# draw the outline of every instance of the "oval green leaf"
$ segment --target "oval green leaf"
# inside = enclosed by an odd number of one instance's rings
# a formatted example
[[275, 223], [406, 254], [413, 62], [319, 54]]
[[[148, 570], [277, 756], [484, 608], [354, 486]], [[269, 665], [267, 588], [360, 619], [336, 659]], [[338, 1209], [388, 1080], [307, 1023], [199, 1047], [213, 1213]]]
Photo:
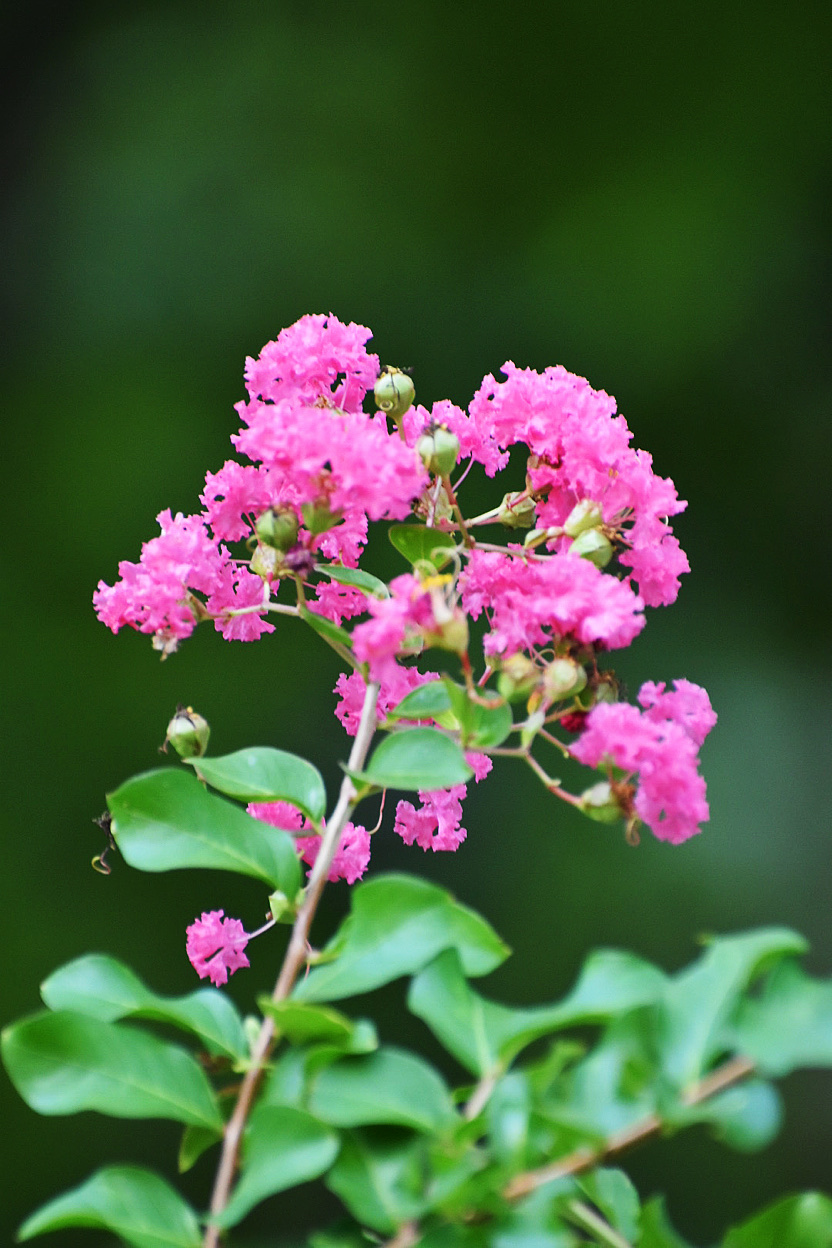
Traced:
[[451, 704], [449, 694], [441, 678], [418, 687], [405, 696], [397, 706], [388, 712], [390, 718], [414, 720], [436, 718], [450, 710]]
[[425, 1061], [403, 1050], [388, 1046], [366, 1056], [344, 1058], [323, 1068], [313, 1082], [309, 1099], [309, 1109], [321, 1120], [337, 1127], [350, 1127], [372, 1124], [387, 1124], [409, 1127], [419, 1131], [432, 1132], [453, 1121], [455, 1116], [447, 1087], [437, 1071]]
[[293, 840], [288, 833], [252, 818], [239, 808], [208, 792], [192, 773], [178, 769], [158, 769], [133, 778], [107, 797], [113, 836], [126, 862], [139, 869], [154, 872], [185, 868], [211, 868], [228, 870], [258, 878], [292, 898], [300, 887], [300, 867]]
[[457, 545], [455, 536], [433, 528], [428, 528], [424, 525], [402, 524], [393, 524], [389, 530], [389, 538], [395, 549], [414, 565], [421, 562], [433, 563], [438, 570], [447, 562], [447, 551]]
[[32, 1016], [8, 1027], [2, 1034], [3, 1059], [13, 1084], [29, 1106], [43, 1115], [62, 1115], [90, 1109], [118, 1118], [166, 1118], [188, 1124], [221, 1130], [223, 1125], [215, 1097], [203, 1070], [186, 1051], [139, 1030], [67, 1011]]
[[57, 1197], [28, 1218], [19, 1231], [17, 1238], [24, 1241], [49, 1231], [72, 1227], [88, 1227], [112, 1232], [134, 1248], [199, 1248], [202, 1240], [196, 1214], [167, 1182], [152, 1172], [134, 1166], [118, 1166], [101, 1169], [80, 1186]]
[[461, 747], [435, 728], [423, 727], [396, 732], [382, 740], [372, 756], [365, 770], [353, 778], [380, 788], [428, 791], [447, 788], [470, 780], [474, 773], [466, 762]]
[[225, 795], [247, 802], [287, 801], [298, 808], [313, 821], [319, 821], [326, 812], [326, 794], [322, 777], [313, 765], [299, 756], [269, 747], [252, 747], [216, 758], [201, 757], [187, 760], [201, 779]]
[[376, 597], [383, 598], [389, 597], [389, 591], [387, 585], [377, 577], [361, 569], [341, 567], [327, 564], [315, 564], [315, 570], [328, 576], [338, 583], [357, 588]]

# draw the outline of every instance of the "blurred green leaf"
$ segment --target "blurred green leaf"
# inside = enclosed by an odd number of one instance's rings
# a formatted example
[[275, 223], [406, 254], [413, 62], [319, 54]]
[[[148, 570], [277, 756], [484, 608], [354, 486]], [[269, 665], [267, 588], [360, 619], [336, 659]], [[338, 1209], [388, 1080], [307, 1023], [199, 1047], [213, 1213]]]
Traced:
[[41, 997], [51, 1010], [69, 1009], [111, 1023], [126, 1017], [140, 1017], [171, 1024], [191, 1032], [202, 1039], [210, 1052], [240, 1058], [247, 1057], [248, 1049], [240, 1015], [230, 999], [215, 988], [204, 988], [179, 998], [167, 998], [151, 992], [128, 966], [107, 955], [91, 954], [76, 959], [53, 972], [41, 985]]
[[299, 809], [312, 821], [319, 821], [326, 812], [326, 794], [322, 777], [317, 769], [305, 759], [290, 753], [269, 747], [251, 747], [217, 758], [200, 757], [187, 760], [198, 776], [214, 788], [228, 796], [247, 802], [287, 801]]
[[388, 713], [388, 717], [414, 720], [436, 718], [450, 710], [450, 698], [443, 680], [437, 679], [420, 686], [410, 692]]
[[738, 1227], [729, 1231], [723, 1242], [723, 1248], [832, 1248], [832, 1200], [820, 1193], [811, 1192], [782, 1198]]
[[25, 1240], [46, 1232], [71, 1227], [88, 1227], [112, 1232], [134, 1248], [199, 1248], [202, 1239], [198, 1222], [194, 1212], [168, 1183], [156, 1174], [137, 1167], [120, 1166], [103, 1168], [80, 1186], [57, 1197], [28, 1218], [18, 1232], [18, 1239]]
[[763, 1074], [780, 1077], [799, 1067], [832, 1066], [832, 981], [818, 981], [807, 976], [797, 964], [790, 960], [776, 967], [769, 977], [759, 998], [747, 998], [739, 1004], [736, 1016], [727, 1026], [723, 1034], [723, 1041], [728, 1048], [750, 1057]]
[[383, 739], [375, 750], [364, 771], [353, 776], [360, 782], [369, 783], [379, 788], [431, 791], [467, 782], [475, 774], [466, 762], [460, 745], [436, 729], [429, 727], [417, 727], [396, 732]]
[[642, 1206], [641, 1215], [642, 1238], [638, 1241], [639, 1248], [691, 1248], [671, 1227], [666, 1214], [663, 1197], [654, 1197]]
[[264, 1015], [274, 1019], [282, 1035], [292, 1044], [306, 1044], [317, 1041], [348, 1047], [357, 1029], [355, 1023], [344, 1015], [329, 1007], [311, 1004], [290, 999], [277, 1002], [266, 996], [258, 998], [259, 1007]]
[[181, 1137], [177, 1161], [179, 1173], [183, 1173], [189, 1170], [208, 1148], [222, 1140], [223, 1132], [196, 1126], [186, 1126]]
[[328, 576], [338, 583], [357, 588], [376, 597], [383, 598], [389, 597], [389, 591], [387, 586], [381, 579], [362, 569], [341, 567], [329, 564], [315, 564], [315, 570]]
[[320, 614], [309, 610], [307, 606], [299, 606], [298, 610], [300, 616], [314, 632], [329, 642], [337, 652], [353, 666], [357, 665], [352, 649], [352, 638], [347, 631]]
[[673, 1125], [684, 1126], [697, 1122], [709, 1124], [723, 1143], [741, 1152], [755, 1152], [767, 1146], [777, 1134], [782, 1122], [782, 1103], [777, 1090], [770, 1084], [761, 1080], [749, 1080], [693, 1106], [681, 1106], [677, 1112], [664, 1112], [664, 1119]]
[[511, 1172], [516, 1172], [530, 1164], [527, 1154], [530, 1116], [532, 1108], [532, 1098], [528, 1080], [522, 1072], [512, 1072], [498, 1081], [485, 1107], [485, 1119], [489, 1142], [496, 1159]]
[[420, 1216], [426, 1204], [423, 1194], [424, 1153], [418, 1136], [402, 1141], [399, 1132], [393, 1137], [387, 1132], [355, 1131], [344, 1138], [338, 1159], [326, 1177], [325, 1182], [358, 1221], [382, 1233], [393, 1233], [404, 1221]]
[[600, 1167], [576, 1178], [577, 1186], [601, 1212], [605, 1219], [629, 1241], [638, 1243], [640, 1216], [640, 1201], [636, 1189], [626, 1174], [621, 1169]]
[[352, 1127], [373, 1124], [400, 1125], [423, 1131], [436, 1131], [456, 1120], [447, 1086], [436, 1070], [421, 1058], [397, 1048], [385, 1047], [367, 1056], [345, 1058], [329, 1065], [313, 1080], [308, 1107], [321, 1120], [339, 1127]]
[[139, 1030], [68, 1011], [35, 1015], [6, 1028], [2, 1036], [3, 1059], [13, 1084], [29, 1106], [44, 1115], [68, 1114], [88, 1109], [123, 1118], [165, 1118], [213, 1129], [222, 1129], [222, 1121], [213, 1092], [202, 1069], [186, 1051]]
[[124, 859], [137, 869], [154, 872], [183, 868], [217, 868], [255, 877], [293, 898], [300, 887], [300, 867], [293, 840], [288, 833], [255, 820], [238, 807], [208, 792], [197, 778], [183, 769], [160, 769], [134, 777], [106, 798], [113, 821], [111, 830]]
[[294, 988], [294, 1000], [315, 1001], [335, 1000], [369, 991], [401, 976], [417, 972], [444, 948], [457, 948], [466, 975], [484, 975], [504, 961], [510, 951], [484, 919], [455, 900], [450, 893], [425, 880], [405, 875], [389, 875], [372, 878], [353, 889], [351, 912], [323, 953], [333, 959], [313, 968], [309, 975]]
[[241, 1176], [226, 1208], [215, 1221], [224, 1228], [234, 1226], [257, 1204], [269, 1196], [320, 1176], [329, 1168], [338, 1154], [339, 1142], [337, 1134], [304, 1111], [284, 1106], [258, 1105], [251, 1115], [245, 1136]]
[[412, 564], [423, 562], [433, 563], [438, 571], [447, 561], [447, 551], [455, 547], [457, 543], [453, 535], [423, 525], [403, 524], [393, 524], [389, 530], [389, 539], [396, 550]]
[[464, 748], [475, 749], [485, 749], [498, 746], [504, 741], [511, 731], [513, 723], [512, 712], [507, 703], [501, 701], [492, 706], [485, 706], [471, 699], [466, 689], [458, 685], [447, 677], [443, 677], [443, 683], [448, 694], [451, 708], [460, 727], [461, 741]]

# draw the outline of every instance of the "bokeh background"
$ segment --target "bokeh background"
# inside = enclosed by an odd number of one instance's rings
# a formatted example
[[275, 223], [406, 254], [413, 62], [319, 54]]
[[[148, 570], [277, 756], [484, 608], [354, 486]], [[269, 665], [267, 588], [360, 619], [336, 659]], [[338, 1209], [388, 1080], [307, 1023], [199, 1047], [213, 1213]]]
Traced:
[[[467, 402], [482, 377], [508, 359], [539, 368], [558, 361], [616, 395], [636, 438], [691, 505], [675, 526], [694, 566], [675, 608], [651, 612], [648, 629], [616, 666], [629, 685], [683, 675], [707, 686], [721, 720], [703, 754], [713, 816], [703, 835], [677, 849], [647, 838], [633, 851], [616, 830], [575, 819], [508, 766], [467, 803], [468, 842], [452, 857], [382, 843], [375, 866], [425, 871], [485, 913], [516, 951], [484, 989], [516, 1003], [555, 998], [569, 987], [588, 948], [623, 944], [673, 970], [695, 956], [700, 934], [785, 922], [809, 936], [813, 972], [832, 974], [830, 839], [829, 535], [832, 120], [829, 104], [830, 21], [828, 5], [677, 2], [442, 3], [217, 2], [30, 3], [3, 7], [3, 393], [4, 405], [3, 684], [2, 1022], [38, 1007], [37, 983], [68, 958], [100, 948], [126, 959], [161, 992], [195, 988], [182, 931], [199, 910], [221, 906], [255, 927], [264, 903], [257, 885], [204, 872], [146, 878], [118, 863], [109, 879], [90, 871], [105, 791], [158, 761], [157, 748], [176, 702], [193, 703], [212, 721], [214, 753], [265, 742], [310, 755], [334, 787], [348, 745], [332, 715], [336, 661], [289, 620], [258, 646], [231, 645], [204, 629], [163, 665], [142, 636], [109, 634], [94, 618], [89, 599], [100, 576], [112, 583], [119, 558], [136, 559], [160, 509], [194, 511], [204, 474], [227, 458], [245, 357], [306, 311], [327, 311], [371, 326], [382, 361], [412, 367], [419, 399]], [[644, 1195], [666, 1189], [673, 1221], [698, 1245], [778, 1193], [832, 1184], [832, 1079], [806, 1072], [785, 1082], [785, 1130], [762, 1156], [731, 1155], [698, 1130], [641, 1151], [629, 1166]], [[42, 1120], [25, 1108], [0, 1074], [3, 1243], [28, 1210], [109, 1160], [135, 1160], [175, 1172], [175, 1125], [118, 1122], [94, 1115]], [[319, 1191], [271, 1201], [234, 1236], [239, 1245], [291, 1243], [303, 1218], [330, 1212]], [[244, 1007], [272, 981], [275, 947], [264, 943], [232, 990]], [[385, 993], [384, 1037], [422, 1044], [397, 987]], [[338, 885], [318, 930], [324, 937], [347, 902]], [[205, 1200], [209, 1164], [187, 1178], [193, 1199]], [[388, 576], [401, 567], [382, 544], [377, 565]]]

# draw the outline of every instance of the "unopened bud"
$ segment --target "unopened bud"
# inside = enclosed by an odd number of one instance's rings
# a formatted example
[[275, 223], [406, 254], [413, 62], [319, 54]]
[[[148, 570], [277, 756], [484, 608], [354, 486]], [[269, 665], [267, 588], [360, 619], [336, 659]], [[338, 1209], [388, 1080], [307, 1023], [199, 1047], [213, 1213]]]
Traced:
[[587, 816], [596, 821], [606, 823], [613, 823], [622, 817], [623, 812], [608, 782], [602, 781], [585, 790], [580, 796], [580, 808]]
[[163, 750], [169, 743], [181, 758], [185, 759], [199, 757], [205, 754], [210, 736], [210, 727], [204, 717], [194, 711], [193, 708], [180, 705], [168, 725]]
[[395, 419], [398, 424], [404, 414], [412, 405], [415, 395], [414, 383], [408, 374], [396, 368], [388, 367], [381, 372], [374, 386], [374, 397], [377, 408]]
[[591, 500], [584, 500], [573, 507], [563, 527], [565, 533], [569, 536], [574, 538], [584, 531], [596, 528], [603, 523], [603, 519], [601, 507]]
[[249, 563], [250, 571], [267, 582], [271, 582], [278, 574], [284, 558], [280, 551], [269, 545], [258, 544], [253, 553]]
[[456, 608], [448, 614], [447, 618], [437, 622], [438, 627], [430, 633], [429, 644], [448, 651], [459, 654], [466, 654], [469, 643], [469, 631], [467, 617], [461, 609]]
[[526, 491], [505, 494], [497, 518], [500, 523], [508, 528], [524, 528], [531, 529], [535, 519], [535, 506], [534, 501]]
[[527, 549], [534, 549], [555, 538], [563, 535], [563, 529], [559, 527], [555, 526], [547, 529], [532, 529], [526, 536], [524, 540], [524, 547]]
[[539, 670], [532, 660], [522, 653], [518, 653], [511, 656], [504, 661], [497, 677], [497, 689], [501, 696], [510, 702], [525, 700], [536, 687], [540, 678]]
[[311, 535], [320, 535], [335, 526], [342, 518], [341, 513], [333, 513], [329, 508], [326, 502], [302, 504], [301, 509], [304, 525]]
[[290, 549], [296, 542], [299, 528], [297, 515], [294, 509], [286, 507], [271, 507], [258, 518], [255, 527], [255, 531], [260, 542], [277, 550], [284, 552]]
[[584, 530], [575, 540], [570, 547], [570, 552], [586, 559], [600, 569], [605, 568], [612, 558], [614, 553], [612, 545], [607, 537], [597, 529]]
[[543, 688], [548, 702], [559, 701], [577, 694], [586, 686], [587, 680], [586, 673], [582, 665], [569, 658], [557, 658], [545, 666], [543, 674]]
[[428, 472], [435, 476], [446, 477], [456, 465], [460, 447], [459, 440], [446, 426], [439, 425], [425, 431], [416, 442], [416, 449]]

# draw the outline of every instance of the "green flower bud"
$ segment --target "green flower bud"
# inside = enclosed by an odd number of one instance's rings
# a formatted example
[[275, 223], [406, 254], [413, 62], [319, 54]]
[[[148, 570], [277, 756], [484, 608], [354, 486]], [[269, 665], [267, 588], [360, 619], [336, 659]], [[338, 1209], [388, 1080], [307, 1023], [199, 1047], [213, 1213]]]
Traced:
[[548, 702], [559, 701], [577, 694], [586, 686], [587, 680], [586, 672], [582, 666], [570, 658], [558, 658], [546, 665], [543, 674], [543, 686], [545, 696]]
[[608, 782], [602, 781], [585, 790], [580, 796], [580, 808], [587, 816], [596, 821], [604, 823], [612, 823], [621, 818], [624, 813], [616, 799]]
[[582, 531], [573, 542], [570, 551], [588, 560], [600, 569], [605, 568], [612, 558], [614, 553], [612, 545], [606, 536], [596, 528]]
[[556, 537], [562, 536], [564, 530], [559, 527], [552, 527], [547, 529], [532, 529], [526, 536], [524, 540], [524, 547], [527, 549], [533, 549]]
[[265, 581], [269, 582], [279, 575], [280, 568], [284, 561], [282, 553], [270, 545], [259, 544], [252, 555], [249, 566], [251, 572], [259, 576]]
[[459, 608], [449, 613], [447, 620], [437, 621], [439, 625], [437, 631], [431, 633], [428, 640], [430, 645], [458, 654], [466, 654], [469, 643], [469, 629], [466, 615]]
[[521, 731], [521, 746], [524, 750], [531, 744], [539, 731], [544, 727], [545, 721], [545, 711], [543, 707], [539, 707], [533, 713], [529, 715], [525, 725]]
[[511, 703], [527, 699], [536, 687], [540, 678], [539, 668], [525, 654], [517, 653], [504, 661], [497, 677], [497, 689], [501, 696]]
[[596, 528], [603, 523], [602, 511], [598, 504], [590, 500], [585, 500], [575, 505], [570, 513], [563, 527], [565, 533], [572, 538], [587, 530]]
[[458, 438], [445, 426], [440, 425], [424, 432], [417, 441], [416, 448], [428, 472], [435, 476], [445, 477], [451, 472], [456, 464], [460, 447]]
[[210, 728], [205, 718], [193, 711], [193, 708], [180, 705], [168, 725], [163, 750], [170, 744], [181, 758], [185, 759], [203, 756], [206, 752], [210, 735]]
[[524, 491], [519, 492], [506, 493], [503, 499], [497, 519], [501, 524], [508, 528], [524, 528], [531, 529], [535, 519], [535, 507], [534, 500]]
[[374, 386], [374, 397], [377, 408], [394, 418], [399, 425], [403, 415], [412, 405], [415, 395], [414, 383], [408, 374], [396, 368], [386, 367], [380, 374]]
[[332, 513], [325, 501], [313, 504], [307, 503], [301, 505], [301, 510], [305, 527], [313, 535], [318, 535], [327, 531], [339, 523], [342, 518], [341, 513]]
[[260, 542], [277, 550], [285, 552], [293, 546], [297, 539], [299, 525], [296, 513], [292, 508], [284, 507], [274, 507], [261, 514], [255, 525], [255, 531]]

